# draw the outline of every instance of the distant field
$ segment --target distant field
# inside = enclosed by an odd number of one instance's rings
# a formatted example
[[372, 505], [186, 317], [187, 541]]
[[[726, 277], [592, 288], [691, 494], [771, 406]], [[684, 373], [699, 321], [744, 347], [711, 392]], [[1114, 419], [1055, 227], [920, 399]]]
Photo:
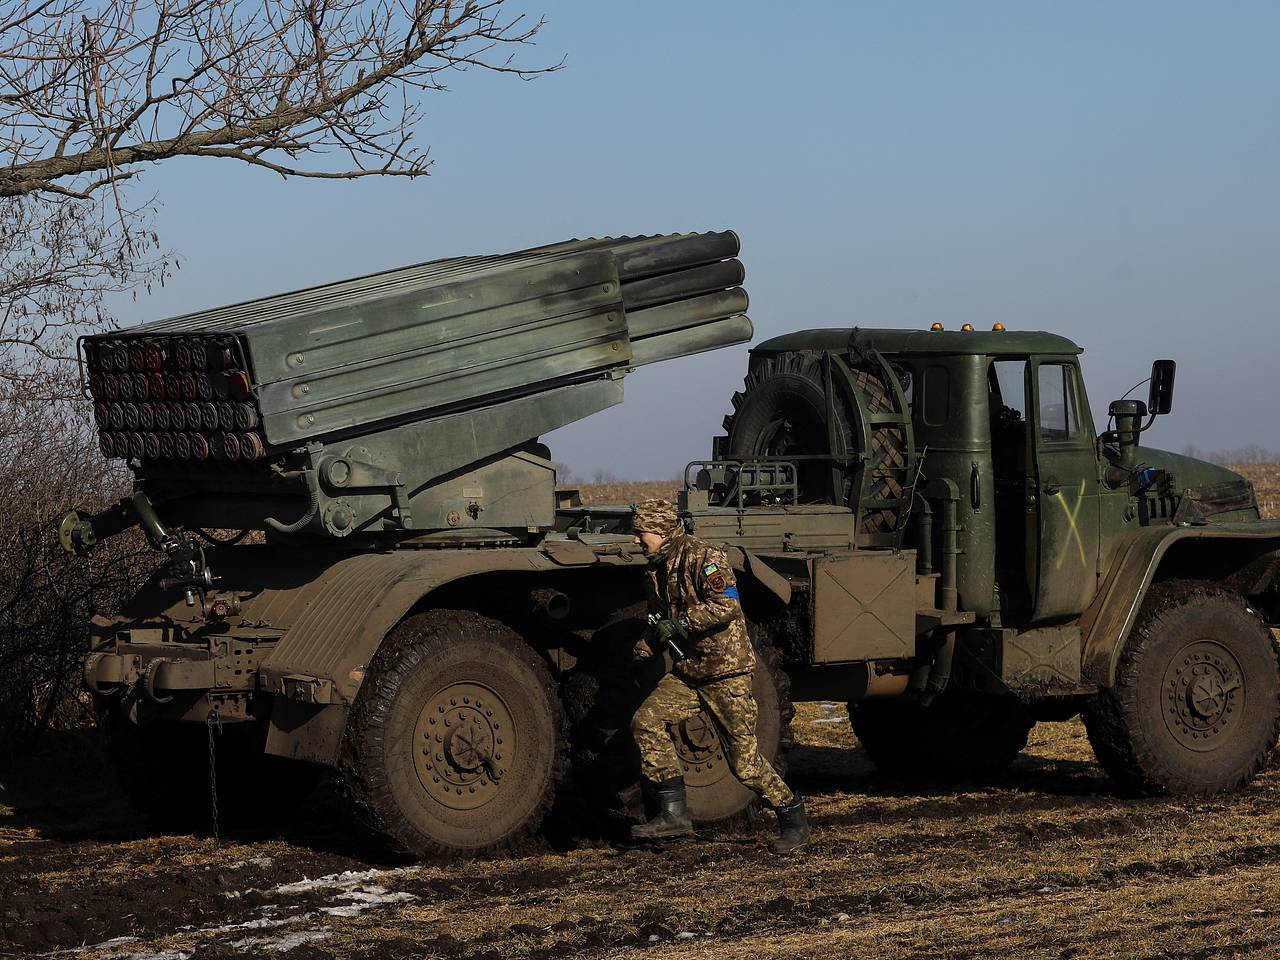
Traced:
[[1261, 512], [1264, 517], [1275, 518], [1280, 517], [1280, 463], [1267, 463], [1263, 464], [1237, 465], [1230, 467], [1243, 475], [1254, 484]]
[[[596, 504], [635, 503], [647, 498], [660, 498], [673, 499], [680, 483], [675, 480], [662, 481], [638, 481], [583, 485], [579, 487], [584, 504]], [[1243, 475], [1254, 484], [1263, 517], [1280, 518], [1280, 462], [1264, 464], [1236, 465], [1228, 467]]]

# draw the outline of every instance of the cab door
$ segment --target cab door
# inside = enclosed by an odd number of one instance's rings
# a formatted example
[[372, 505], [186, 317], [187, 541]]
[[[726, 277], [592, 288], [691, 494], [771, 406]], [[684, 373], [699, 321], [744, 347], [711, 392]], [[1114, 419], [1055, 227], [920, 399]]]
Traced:
[[1034, 461], [1028, 484], [1028, 512], [1038, 516], [1038, 543], [1027, 551], [1037, 557], [1032, 619], [1041, 620], [1077, 615], [1086, 608], [1096, 589], [1099, 531], [1100, 480], [1097, 468], [1093, 427], [1075, 357], [1033, 357], [1028, 370], [1030, 380]]

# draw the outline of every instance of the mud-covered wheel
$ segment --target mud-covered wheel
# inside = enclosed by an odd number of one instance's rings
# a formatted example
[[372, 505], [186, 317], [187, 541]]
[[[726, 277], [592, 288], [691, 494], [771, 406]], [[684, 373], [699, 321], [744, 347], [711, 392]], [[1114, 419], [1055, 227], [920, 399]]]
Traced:
[[551, 806], [566, 768], [566, 723], [547, 665], [507, 625], [473, 612], [436, 609], [406, 618], [389, 634], [372, 662], [352, 709], [340, 761], [341, 775], [358, 817], [398, 849], [416, 856], [463, 856], [511, 848], [536, 831]]
[[[734, 412], [724, 419], [728, 457], [834, 455], [839, 457], [856, 455], [858, 443], [849, 415], [849, 399], [835, 403], [828, 413], [822, 364], [819, 353], [783, 353], [755, 360], [740, 392], [733, 394]], [[902, 496], [902, 471], [907, 466], [907, 435], [895, 426], [872, 430], [867, 466], [870, 478], [868, 494], [877, 499], [895, 499]], [[800, 501], [856, 506], [855, 471], [835, 469], [824, 461], [801, 461], [797, 470]], [[888, 386], [869, 371], [853, 370], [854, 383], [870, 414], [893, 412], [896, 403]], [[864, 520], [867, 530], [893, 529], [897, 517], [890, 511], [875, 511]]]
[[927, 707], [890, 700], [869, 700], [849, 703], [849, 718], [857, 738], [879, 770], [895, 776], [916, 779], [979, 779], [1003, 772], [1025, 746], [1034, 721], [1026, 707], [1014, 697], [953, 692], [940, 695]]
[[1084, 712], [1085, 727], [1097, 758], [1109, 775], [1127, 791], [1141, 793], [1211, 794], [1236, 789], [1249, 781], [1272, 756], [1280, 729], [1280, 672], [1275, 644], [1265, 626], [1247, 609], [1243, 598], [1216, 585], [1189, 581], [1170, 581], [1152, 587], [1120, 656], [1115, 685], [1092, 698]]
[[[695, 823], [712, 824], [728, 820], [744, 812], [755, 801], [755, 795], [739, 783], [729, 769], [714, 721], [704, 712], [672, 730], [686, 785], [690, 814]], [[791, 723], [794, 716], [794, 708], [789, 697], [790, 679], [781, 667], [781, 657], [776, 648], [753, 637], [758, 662], [752, 677], [754, 694], [758, 708], [757, 742], [762, 754], [783, 777], [787, 771], [787, 754], [793, 742]]]
[[[566, 681], [565, 694], [574, 722], [574, 775], [583, 794], [594, 806], [637, 820], [645, 815], [638, 779], [638, 757], [629, 732], [630, 719], [646, 693], [661, 676], [661, 663], [636, 666], [630, 663], [630, 648], [644, 627], [638, 619], [630, 626], [623, 620], [616, 624], [607, 646], [596, 640], [602, 654], [596, 661], [583, 661], [581, 670]], [[709, 824], [729, 820], [747, 810], [755, 796], [738, 782], [729, 771], [715, 725], [705, 713], [672, 731], [686, 783], [691, 814], [696, 823]], [[762, 753], [782, 776], [787, 772], [787, 754], [793, 743], [791, 723], [795, 712], [789, 696], [790, 680], [781, 666], [780, 651], [759, 637], [754, 625], [749, 626], [757, 656], [757, 666], [753, 674], [753, 689], [758, 707], [757, 740]], [[608, 651], [625, 651], [625, 663]]]
[[301, 807], [317, 786], [321, 769], [314, 765], [264, 753], [266, 726], [257, 722], [225, 723], [215, 729], [213, 750], [215, 778], [211, 778], [209, 729], [203, 724], [156, 721], [138, 726], [109, 708], [101, 718], [118, 778], [131, 803], [154, 825], [165, 830], [210, 832], [214, 825], [213, 783], [216, 778], [218, 827], [276, 827]]

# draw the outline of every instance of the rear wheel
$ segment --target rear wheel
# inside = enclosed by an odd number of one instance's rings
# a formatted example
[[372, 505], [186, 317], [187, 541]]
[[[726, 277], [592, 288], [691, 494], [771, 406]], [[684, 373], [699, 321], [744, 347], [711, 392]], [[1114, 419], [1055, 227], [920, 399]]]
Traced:
[[[705, 711], [672, 731], [686, 784], [690, 815], [696, 823], [711, 824], [731, 819], [744, 812], [755, 801], [755, 794], [739, 782], [728, 768], [717, 727]], [[782, 777], [787, 770], [787, 753], [793, 742], [791, 726], [794, 710], [789, 697], [790, 679], [781, 667], [780, 654], [775, 647], [756, 641], [757, 664], [751, 680], [758, 709], [756, 732], [760, 752]]]
[[[638, 618], [614, 624], [608, 634], [598, 635], [592, 646], [598, 658], [580, 662], [580, 669], [565, 682], [565, 694], [574, 722], [574, 775], [583, 793], [596, 807], [636, 821], [645, 815], [637, 773], [639, 760], [629, 732], [630, 717], [661, 674], [661, 663], [633, 665], [630, 660], [630, 649], [644, 622]], [[705, 712], [671, 730], [686, 783], [690, 814], [697, 823], [708, 824], [732, 819], [750, 807], [755, 795], [740, 784], [729, 771], [716, 727]], [[757, 741], [762, 753], [782, 776], [786, 773], [786, 755], [793, 742], [791, 726], [794, 710], [789, 697], [790, 682], [776, 648], [755, 636], [756, 631], [749, 624], [758, 660], [753, 676], [753, 691], [758, 706]]]
[[890, 700], [869, 700], [849, 703], [849, 716], [856, 736], [878, 769], [896, 776], [924, 779], [959, 779], [988, 777], [1005, 770], [1025, 745], [1034, 720], [1026, 708], [1017, 698], [954, 692], [941, 694], [927, 707]]
[[396, 847], [413, 855], [466, 856], [515, 846], [536, 830], [551, 806], [566, 766], [565, 718], [550, 675], [543, 661], [506, 625], [470, 611], [432, 610], [407, 618], [390, 633], [374, 659], [352, 709], [339, 767], [358, 816]]
[[1152, 587], [1121, 655], [1115, 685], [1092, 698], [1084, 712], [1086, 728], [1097, 758], [1111, 777], [1128, 790], [1141, 793], [1209, 794], [1233, 790], [1248, 782], [1273, 754], [1280, 729], [1280, 671], [1275, 644], [1266, 628], [1246, 607], [1242, 597], [1215, 585], [1189, 581], [1172, 581]]

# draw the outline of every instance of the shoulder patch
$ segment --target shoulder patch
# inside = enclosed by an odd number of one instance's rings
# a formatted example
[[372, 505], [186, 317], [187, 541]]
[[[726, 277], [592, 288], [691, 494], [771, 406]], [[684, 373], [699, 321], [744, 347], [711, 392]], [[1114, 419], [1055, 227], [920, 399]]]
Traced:
[[717, 572], [709, 577], [708, 582], [711, 589], [718, 593], [726, 592], [727, 582], [723, 574]]
[[703, 574], [709, 577], [714, 575], [720, 570], [716, 563], [712, 562], [703, 567]]

